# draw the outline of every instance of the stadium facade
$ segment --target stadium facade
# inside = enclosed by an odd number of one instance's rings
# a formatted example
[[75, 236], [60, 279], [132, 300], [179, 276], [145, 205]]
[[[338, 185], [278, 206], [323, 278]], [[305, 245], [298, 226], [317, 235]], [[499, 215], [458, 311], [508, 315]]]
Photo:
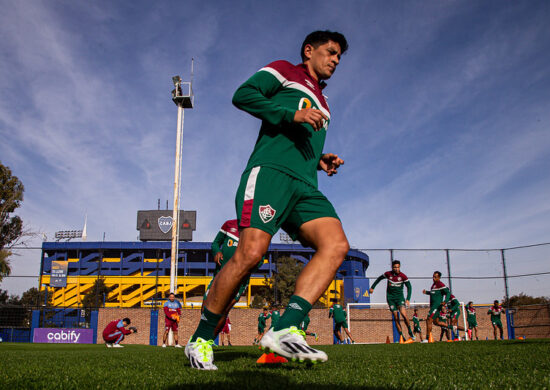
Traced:
[[[102, 279], [110, 292], [98, 298], [98, 306], [107, 307], [155, 307], [160, 305], [170, 292], [170, 257], [171, 243], [167, 241], [148, 241], [146, 242], [44, 242], [42, 246], [41, 268], [39, 284], [41, 290], [46, 290], [54, 306], [72, 308], [82, 307], [82, 301], [85, 295], [91, 291], [97, 280]], [[204, 242], [182, 242], [179, 245], [177, 269], [177, 294], [186, 307], [200, 307], [203, 295], [213, 276], [215, 265], [210, 249], [212, 244]], [[320, 299], [321, 303], [327, 307], [338, 301], [345, 303], [352, 302], [367, 303], [371, 300], [368, 293], [369, 281], [365, 276], [369, 263], [368, 255], [355, 249], [351, 249], [332, 283]], [[296, 244], [271, 244], [265, 260], [257, 272], [252, 275], [248, 289], [238, 305], [242, 307], [250, 307], [253, 298], [264, 285], [264, 281], [275, 273], [277, 257], [290, 256], [305, 264], [312, 258], [314, 251]]]

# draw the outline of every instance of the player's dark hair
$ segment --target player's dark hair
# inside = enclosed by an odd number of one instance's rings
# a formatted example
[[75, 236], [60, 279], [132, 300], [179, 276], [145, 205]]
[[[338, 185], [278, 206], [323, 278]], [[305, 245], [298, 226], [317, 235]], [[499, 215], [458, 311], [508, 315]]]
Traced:
[[498, 304], [499, 302], [500, 301], [496, 300], [495, 299], [494, 304]]
[[131, 322], [129, 318], [123, 318], [122, 321], [127, 323], [129, 325]]
[[175, 293], [171, 292], [170, 291], [169, 296], [174, 295], [175, 297]]
[[435, 271], [434, 274], [437, 274], [440, 278], [442, 275], [443, 274], [439, 271]]
[[336, 32], [327, 30], [323, 31], [315, 31], [311, 33], [307, 36], [302, 44], [301, 49], [301, 54], [302, 61], [305, 61], [304, 51], [305, 47], [309, 44], [316, 48], [323, 44], [331, 41], [335, 42], [339, 44], [341, 49], [341, 54], [347, 51], [348, 47], [347, 41], [343, 34]]
[[396, 264], [399, 265], [401, 264], [399, 260], [393, 260], [392, 263], [392, 268], [394, 264], [395, 266]]
[[468, 305], [473, 304], [473, 301], [469, 301], [467, 305], [470, 306]]

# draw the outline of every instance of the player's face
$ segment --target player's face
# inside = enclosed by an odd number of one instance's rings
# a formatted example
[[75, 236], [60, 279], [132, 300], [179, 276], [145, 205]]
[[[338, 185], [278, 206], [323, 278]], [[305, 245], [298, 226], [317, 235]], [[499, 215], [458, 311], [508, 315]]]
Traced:
[[395, 264], [392, 266], [392, 270], [395, 274], [399, 274], [400, 272], [400, 264]]
[[333, 41], [329, 41], [326, 43], [320, 45], [316, 48], [311, 45], [306, 45], [304, 52], [305, 57], [306, 55], [308, 67], [313, 76], [319, 80], [329, 79], [331, 77], [340, 61], [341, 53], [341, 49], [339, 44]]
[[440, 280], [440, 278], [439, 274], [435, 273], [433, 275], [433, 281], [436, 282]]
[[175, 299], [175, 296], [174, 295], [170, 295], [169, 298], [169, 299], [172, 303]]

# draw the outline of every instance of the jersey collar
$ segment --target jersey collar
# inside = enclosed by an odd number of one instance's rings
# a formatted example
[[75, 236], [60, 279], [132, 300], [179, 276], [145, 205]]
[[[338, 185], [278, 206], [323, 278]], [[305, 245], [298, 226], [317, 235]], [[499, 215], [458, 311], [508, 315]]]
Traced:
[[318, 85], [320, 89], [321, 90], [322, 90], [327, 86], [326, 82], [322, 80], [320, 81], [318, 81], [311, 75], [307, 66], [305, 63], [302, 63], [298, 65], [297, 66], [302, 68], [306, 74], [310, 79], [312, 81]]

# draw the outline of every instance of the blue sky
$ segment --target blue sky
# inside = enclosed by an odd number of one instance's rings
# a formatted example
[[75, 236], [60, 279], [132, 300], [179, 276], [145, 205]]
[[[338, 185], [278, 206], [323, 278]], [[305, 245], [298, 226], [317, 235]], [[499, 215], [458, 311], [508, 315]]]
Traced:
[[[319, 28], [344, 32], [351, 46], [325, 90], [333, 117], [324, 150], [338, 153], [346, 162], [336, 177], [321, 177], [319, 186], [336, 207], [353, 248], [496, 248], [550, 241], [550, 3], [533, 1], [347, 1], [342, 4], [325, 1], [300, 6], [293, 2], [115, 1], [0, 1], [0, 89], [0, 161], [9, 166], [25, 185], [25, 200], [19, 212], [27, 226], [52, 238], [56, 230], [82, 228], [84, 216], [88, 212], [88, 240], [128, 240], [136, 240], [136, 211], [172, 202], [177, 107], [170, 101], [171, 77], [178, 73], [188, 80], [191, 56], [195, 59], [195, 108], [185, 112], [183, 160], [182, 208], [199, 211], [195, 241], [210, 241], [225, 220], [234, 217], [234, 192], [257, 135], [260, 122], [230, 105], [234, 90], [258, 69], [277, 58], [299, 63], [299, 47], [306, 34]], [[39, 255], [14, 257], [14, 270], [21, 274], [38, 273]]]

